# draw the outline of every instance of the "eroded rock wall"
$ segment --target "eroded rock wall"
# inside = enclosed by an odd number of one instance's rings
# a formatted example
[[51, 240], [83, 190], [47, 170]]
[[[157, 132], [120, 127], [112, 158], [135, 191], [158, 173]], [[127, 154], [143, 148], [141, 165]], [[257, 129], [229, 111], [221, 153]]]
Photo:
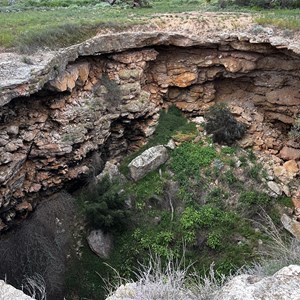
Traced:
[[201, 115], [211, 106], [217, 102], [227, 102], [236, 116], [248, 126], [248, 134], [242, 142], [242, 146], [252, 146], [258, 150], [267, 150], [273, 155], [277, 155], [284, 146], [300, 152], [298, 144], [288, 144], [287, 131], [299, 113], [300, 95], [300, 57], [286, 50], [280, 50], [266, 43], [254, 44], [233, 40], [220, 43], [213, 43], [188, 47], [162, 46], [150, 47], [109, 54], [82, 56], [68, 65], [57, 77], [47, 82], [40, 91], [27, 98], [16, 98], [1, 108], [0, 117], [0, 203], [1, 229], [7, 228], [15, 218], [25, 216], [35, 202], [33, 196], [59, 189], [67, 182], [95, 173], [97, 168], [101, 170], [101, 159], [119, 156], [140, 145], [153, 133], [160, 109], [173, 104], [191, 116]]

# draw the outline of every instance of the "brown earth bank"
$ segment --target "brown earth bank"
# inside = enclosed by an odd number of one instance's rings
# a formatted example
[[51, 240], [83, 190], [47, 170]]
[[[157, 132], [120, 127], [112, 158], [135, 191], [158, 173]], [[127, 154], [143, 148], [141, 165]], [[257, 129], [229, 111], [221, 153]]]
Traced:
[[124, 156], [128, 152], [142, 145], [153, 132], [161, 109], [174, 104], [190, 117], [201, 116], [215, 103], [226, 102], [235, 116], [248, 126], [246, 137], [239, 143], [243, 147], [250, 147], [260, 151], [268, 165], [270, 176], [274, 176], [281, 191], [297, 199], [300, 193], [298, 185], [300, 152], [299, 141], [289, 139], [288, 132], [300, 112], [300, 45], [297, 32], [284, 38], [284, 33], [274, 28], [264, 28], [253, 24], [250, 15], [206, 14], [190, 13], [187, 22], [184, 14], [155, 16], [150, 25], [139, 25], [126, 32], [105, 32], [83, 43], [68, 48], [50, 52], [39, 52], [33, 55], [24, 55], [7, 52], [0, 53], [0, 227], [3, 231], [25, 216], [37, 205], [41, 195], [50, 194], [75, 181], [100, 172], [105, 160]]

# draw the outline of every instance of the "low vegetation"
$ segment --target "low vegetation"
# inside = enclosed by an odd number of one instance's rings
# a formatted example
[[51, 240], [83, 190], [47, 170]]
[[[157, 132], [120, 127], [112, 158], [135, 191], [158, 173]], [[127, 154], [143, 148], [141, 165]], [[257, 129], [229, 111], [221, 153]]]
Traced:
[[208, 134], [212, 134], [213, 138], [213, 142], [216, 142], [220, 144], [232, 145], [235, 141], [242, 138], [246, 131], [246, 126], [238, 122], [231, 113], [229, 109], [224, 105], [216, 105], [211, 107], [209, 111], [206, 115], [207, 122], [205, 128]]
[[278, 0], [274, 1], [264, 0], [254, 0], [250, 1], [238, 0], [214, 0], [210, 1], [202, 0], [191, 1], [187, 0], [172, 0], [164, 1], [158, 0], [146, 1], [146, 7], [133, 8], [134, 1], [117, 1], [111, 6], [108, 2], [91, 0], [53, 0], [49, 1], [43, 0], [0, 0], [0, 47], [13, 48], [24, 53], [31, 53], [41, 48], [55, 49], [79, 43], [93, 36], [98, 32], [102, 32], [122, 30], [136, 24], [149, 24], [147, 18], [159, 13], [163, 14], [196, 11], [247, 11], [257, 15], [256, 22], [261, 25], [273, 25], [285, 28], [289, 30], [300, 29], [299, 11], [300, 4], [298, 0]]
[[[243, 266], [258, 260], [260, 256], [258, 250], [261, 244], [267, 245], [270, 239], [259, 224], [265, 222], [260, 212], [264, 210], [275, 220], [279, 219], [278, 207], [286, 205], [286, 199], [275, 199], [268, 195], [265, 189], [263, 168], [257, 164], [255, 153], [241, 149], [237, 145], [223, 146], [212, 143], [212, 137], [199, 136], [195, 131], [195, 125], [190, 124], [176, 108], [172, 107], [166, 112], [162, 112], [159, 125], [155, 134], [147, 147], [160, 142], [165, 143], [179, 131], [188, 134], [190, 130], [194, 135], [193, 140], [181, 141], [175, 149], [170, 151], [170, 159], [161, 169], [150, 173], [135, 183], [128, 178], [123, 185], [119, 183], [109, 183], [110, 188], [106, 189], [108, 182], [104, 182], [94, 189], [106, 190], [95, 195], [84, 192], [80, 199], [80, 203], [84, 203], [84, 211], [89, 224], [94, 218], [94, 203], [99, 203], [101, 207], [99, 214], [102, 220], [102, 203], [111, 198], [113, 203], [121, 196], [131, 208], [130, 218], [125, 214], [115, 214], [112, 209], [109, 214], [116, 218], [116, 224], [123, 224], [123, 231], [114, 231], [115, 246], [110, 258], [106, 260], [102, 260], [94, 255], [84, 242], [81, 258], [75, 257], [67, 275], [67, 288], [71, 299], [75, 295], [92, 299], [104, 297], [102, 278], [111, 278], [114, 269], [122, 277], [138, 280], [140, 275], [132, 271], [139, 267], [138, 262], [143, 261], [147, 267], [149, 263], [149, 252], [158, 257], [162, 268], [168, 265], [169, 258], [179, 260], [184, 254], [186, 266], [192, 264], [200, 279], [209, 276], [210, 265], [214, 263], [216, 278], [223, 278], [220, 274], [229, 274]], [[105, 224], [100, 220], [94, 227], [108, 230]], [[88, 206], [92, 206], [92, 219], [89, 211]], [[113, 285], [115, 280], [109, 279]], [[81, 280], [83, 273], [85, 279]], [[117, 213], [120, 208], [115, 208]]]

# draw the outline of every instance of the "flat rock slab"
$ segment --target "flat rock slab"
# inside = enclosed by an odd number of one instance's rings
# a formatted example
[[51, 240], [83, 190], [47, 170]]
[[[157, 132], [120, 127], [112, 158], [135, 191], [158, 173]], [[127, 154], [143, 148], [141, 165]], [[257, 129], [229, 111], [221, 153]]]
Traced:
[[169, 157], [167, 149], [163, 146], [162, 145], [158, 145], [150, 148], [145, 151], [140, 155], [133, 160], [132, 160], [128, 166], [130, 171], [131, 178], [136, 181], [142, 178], [147, 174], [152, 171], [156, 169], [160, 166], [166, 162]]
[[110, 252], [112, 248], [112, 238], [110, 234], [106, 234], [101, 230], [92, 230], [87, 239], [88, 244], [92, 251], [100, 257], [105, 259], [109, 257]]

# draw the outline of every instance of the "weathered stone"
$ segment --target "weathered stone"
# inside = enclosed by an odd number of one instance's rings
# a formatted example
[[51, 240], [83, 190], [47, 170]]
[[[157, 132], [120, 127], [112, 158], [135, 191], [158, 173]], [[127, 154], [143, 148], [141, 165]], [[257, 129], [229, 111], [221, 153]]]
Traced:
[[269, 181], [268, 183], [267, 181], [267, 184], [270, 190], [272, 190], [275, 194], [280, 195], [282, 194], [282, 190], [281, 189], [277, 183], [273, 181]]
[[286, 161], [283, 165], [284, 168], [290, 173], [294, 176], [296, 176], [296, 175], [299, 171], [298, 165], [296, 161], [294, 160], [288, 160], [290, 161]]
[[290, 266], [283, 268], [272, 276], [267, 277], [263, 277], [248, 275], [241, 275], [235, 277], [224, 286], [218, 294], [217, 300], [231, 300], [235, 299], [254, 300], [295, 300], [299, 299], [300, 287], [300, 266], [294, 265], [290, 265]]
[[25, 294], [20, 290], [19, 290], [8, 284], [5, 281], [1, 280], [0, 281], [0, 296], [2, 300], [34, 300], [34, 298], [32, 298], [29, 296]]
[[170, 139], [166, 145], [164, 146], [172, 150], [174, 150], [176, 147], [176, 145], [173, 139]]
[[300, 222], [297, 221], [291, 218], [285, 214], [283, 214], [281, 218], [281, 222], [286, 230], [290, 232], [294, 237], [300, 241]]
[[25, 201], [21, 203], [20, 203], [16, 206], [16, 210], [19, 211], [25, 210], [32, 211], [32, 205], [26, 201]]
[[8, 127], [7, 128], [6, 130], [8, 134], [17, 135], [19, 132], [19, 126], [15, 125], [12, 125]]
[[167, 149], [163, 146], [162, 145], [158, 145], [150, 148], [145, 151], [140, 155], [130, 162], [130, 164], [128, 165], [130, 172], [131, 177], [136, 181], [140, 179], [146, 175], [148, 173], [156, 169], [167, 161], [168, 157], [168, 153]]
[[93, 229], [87, 238], [87, 241], [92, 251], [100, 257], [106, 259], [108, 258], [112, 249], [112, 237], [110, 234], [106, 234], [101, 230], [94, 230]]
[[300, 158], [300, 149], [291, 148], [291, 147], [284, 146], [281, 150], [279, 154], [279, 158], [280, 157], [285, 160], [299, 160]]
[[111, 182], [112, 181], [117, 180], [123, 178], [123, 176], [120, 172], [117, 165], [115, 163], [108, 161], [107, 161], [103, 170], [100, 174], [96, 176], [97, 180], [101, 181], [106, 176], [108, 176]]

